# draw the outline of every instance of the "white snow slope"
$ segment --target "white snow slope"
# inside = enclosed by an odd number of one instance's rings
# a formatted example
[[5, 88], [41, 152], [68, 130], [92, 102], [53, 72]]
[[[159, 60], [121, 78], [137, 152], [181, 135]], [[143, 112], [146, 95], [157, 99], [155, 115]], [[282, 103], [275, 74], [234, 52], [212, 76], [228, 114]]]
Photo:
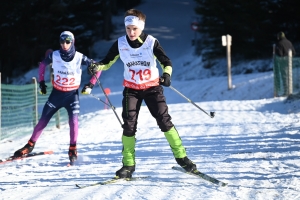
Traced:
[[[174, 60], [174, 76], [172, 76], [172, 86], [185, 95], [207, 112], [215, 111], [216, 115], [213, 119], [169, 88], [165, 88], [165, 93], [169, 107], [169, 112], [186, 148], [188, 157], [195, 162], [200, 171], [228, 183], [228, 187], [219, 187], [201, 179], [172, 170], [172, 166], [176, 166], [170, 147], [144, 104], [141, 108], [136, 136], [136, 171], [133, 176], [151, 176], [147, 179], [130, 182], [122, 182], [109, 185], [100, 185], [82, 189], [76, 189], [75, 184], [85, 185], [113, 178], [115, 173], [122, 165], [121, 145], [122, 128], [112, 110], [104, 109], [104, 104], [91, 96], [81, 96], [81, 111], [78, 144], [78, 161], [74, 167], [67, 167], [68, 158], [69, 130], [68, 124], [62, 125], [61, 129], [54, 128], [44, 132], [36, 144], [35, 152], [53, 150], [54, 154], [30, 158], [0, 165], [0, 199], [41, 199], [45, 200], [76, 199], [96, 200], [101, 199], [173, 200], [194, 199], [230, 200], [235, 199], [300, 199], [300, 168], [299, 101], [288, 102], [283, 98], [273, 98], [273, 77], [272, 72], [233, 76], [234, 89], [227, 90], [227, 77], [176, 81], [176, 66], [193, 57], [195, 64], [186, 66], [186, 73], [191, 75], [198, 59], [189, 54], [191, 46], [187, 39], [182, 43], [176, 40], [186, 38], [188, 34], [193, 35], [188, 28], [182, 28], [188, 26], [191, 13], [193, 1], [164, 1], [154, 0], [145, 2], [136, 8], [143, 10], [147, 15], [149, 32], [157, 33], [157, 37], [161, 42], [170, 58]], [[122, 65], [118, 64], [102, 74], [101, 79], [104, 87], [109, 87], [112, 92], [110, 98], [121, 119]], [[31, 136], [27, 135], [22, 138], [10, 138], [0, 142], [0, 158], [9, 157], [16, 150], [24, 145]], [[101, 99], [105, 99], [98, 86], [92, 92]], [[173, 16], [172, 23], [165, 22], [169, 16]], [[173, 38], [161, 38], [166, 35]], [[113, 80], [114, 73], [118, 78]]]

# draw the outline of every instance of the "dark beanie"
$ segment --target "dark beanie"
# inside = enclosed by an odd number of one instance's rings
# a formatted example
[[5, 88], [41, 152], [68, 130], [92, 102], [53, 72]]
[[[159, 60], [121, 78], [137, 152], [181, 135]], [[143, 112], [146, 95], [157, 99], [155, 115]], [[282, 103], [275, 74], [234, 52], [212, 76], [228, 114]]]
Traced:
[[285, 36], [284, 32], [279, 32], [277, 35], [277, 39], [279, 40], [280, 39], [285, 38]]

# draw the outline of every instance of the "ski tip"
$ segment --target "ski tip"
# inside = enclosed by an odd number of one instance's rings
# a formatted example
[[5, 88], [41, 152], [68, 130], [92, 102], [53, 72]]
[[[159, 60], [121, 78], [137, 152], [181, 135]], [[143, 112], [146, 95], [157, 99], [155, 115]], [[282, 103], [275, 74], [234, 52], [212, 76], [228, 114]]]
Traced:
[[51, 150], [49, 151], [45, 151], [44, 154], [51, 154], [55, 153]]

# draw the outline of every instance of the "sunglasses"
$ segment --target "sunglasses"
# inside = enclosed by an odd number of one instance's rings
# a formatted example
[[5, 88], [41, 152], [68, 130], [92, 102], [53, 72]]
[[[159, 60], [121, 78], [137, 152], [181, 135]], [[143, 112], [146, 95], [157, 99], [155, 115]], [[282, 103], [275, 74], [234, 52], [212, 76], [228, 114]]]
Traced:
[[60, 40], [60, 44], [65, 44], [63, 43], [69, 44], [72, 42], [68, 40]]
[[63, 35], [61, 36], [60, 37], [60, 44], [65, 44], [63, 43], [70, 44], [72, 42], [72, 38], [68, 35]]

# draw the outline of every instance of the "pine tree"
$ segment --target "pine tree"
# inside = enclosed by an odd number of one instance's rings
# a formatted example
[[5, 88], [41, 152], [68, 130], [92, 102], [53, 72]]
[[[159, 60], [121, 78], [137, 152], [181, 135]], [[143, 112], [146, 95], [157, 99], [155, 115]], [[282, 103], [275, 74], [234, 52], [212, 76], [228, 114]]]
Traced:
[[31, 0], [29, 1], [18, 0], [4, 2], [0, 7], [0, 62], [2, 81], [6, 83], [6, 77], [15, 77], [33, 68], [37, 67], [39, 62], [44, 58], [44, 54], [47, 49], [59, 49], [59, 35], [63, 30], [68, 30], [74, 33], [75, 37], [75, 45], [77, 50], [92, 58], [92, 47], [95, 41], [102, 39], [109, 40], [110, 35], [113, 31], [113, 25], [111, 21], [112, 13], [117, 14], [118, 7], [124, 9], [125, 5], [136, 5], [141, 0], [125, 0], [126, 4], [121, 4], [116, 0], [90, 0], [86, 1], [78, 0]]
[[232, 36], [232, 56], [235, 57], [254, 59], [270, 57], [272, 53], [272, 46], [276, 41], [276, 33], [282, 29], [289, 33], [292, 29], [297, 30], [299, 27], [299, 21], [295, 21], [291, 16], [292, 14], [296, 18], [293, 14], [296, 9], [291, 0], [282, 1], [266, 0], [239, 1], [235, 0], [220, 1], [214, 0], [195, 0], [197, 3], [197, 7], [195, 8], [195, 12], [200, 15], [200, 27], [199, 32], [205, 37], [201, 37], [201, 41], [198, 40], [197, 53], [207, 52], [204, 56], [208, 59], [224, 56], [224, 48], [221, 47], [221, 36], [228, 34]]

